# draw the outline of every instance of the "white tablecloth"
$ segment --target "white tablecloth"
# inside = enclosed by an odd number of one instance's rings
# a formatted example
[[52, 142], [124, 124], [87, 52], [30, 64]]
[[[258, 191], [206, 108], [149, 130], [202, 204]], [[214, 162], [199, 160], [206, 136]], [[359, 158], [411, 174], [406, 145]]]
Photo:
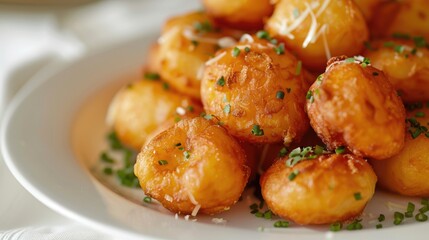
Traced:
[[[62, 5], [58, 6], [48, 5], [41, 6], [5, 5], [0, 4], [0, 121], [4, 111], [16, 92], [31, 79], [33, 75], [42, 70], [53, 69], [58, 62], [71, 61], [91, 51], [97, 50], [133, 36], [142, 32], [146, 26], [156, 24], [161, 25], [167, 16], [199, 8], [198, 0], [106, 0], [77, 5]], [[91, 239], [120, 239], [120, 236], [108, 236], [61, 216], [39, 202], [18, 183], [8, 170], [0, 156], [0, 189], [2, 193], [0, 199], [0, 240], [18, 239], [23, 240], [77, 239], [82, 240]]]

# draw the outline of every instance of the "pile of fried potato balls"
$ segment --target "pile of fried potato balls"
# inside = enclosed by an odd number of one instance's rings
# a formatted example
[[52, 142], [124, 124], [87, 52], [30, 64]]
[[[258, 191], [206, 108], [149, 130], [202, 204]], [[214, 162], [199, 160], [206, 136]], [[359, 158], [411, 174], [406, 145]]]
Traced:
[[429, 2], [424, 0], [385, 1], [381, 0], [250, 0], [224, 1], [202, 0], [205, 10], [173, 17], [166, 22], [156, 43], [152, 46], [143, 74], [143, 79], [129, 84], [118, 92], [109, 110], [109, 120], [121, 141], [139, 151], [135, 168], [135, 173], [145, 194], [157, 200], [166, 208], [175, 213], [195, 215], [199, 213], [214, 214], [228, 210], [238, 201], [247, 183], [258, 175], [263, 198], [273, 213], [298, 224], [326, 224], [358, 218], [373, 195], [378, 181], [380, 187], [402, 195], [429, 197], [429, 183], [425, 178], [429, 173]]

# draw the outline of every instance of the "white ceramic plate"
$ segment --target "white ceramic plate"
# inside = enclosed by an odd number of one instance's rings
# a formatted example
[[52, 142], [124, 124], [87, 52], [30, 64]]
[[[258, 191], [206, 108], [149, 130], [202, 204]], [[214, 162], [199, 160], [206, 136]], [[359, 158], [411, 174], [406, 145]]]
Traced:
[[[328, 232], [328, 225], [310, 228], [293, 225], [286, 229], [273, 228], [274, 221], [257, 218], [250, 214], [248, 206], [255, 201], [248, 195], [228, 212], [215, 216], [228, 222], [217, 224], [212, 221], [213, 216], [197, 216], [197, 222], [187, 221], [181, 216], [177, 219], [174, 215], [155, 204], [143, 204], [137, 192], [113, 187], [109, 182], [97, 177], [96, 168], [100, 151], [106, 147], [104, 140], [106, 132], [104, 121], [108, 104], [116, 90], [130, 80], [138, 79], [145, 55], [150, 44], [156, 37], [156, 33], [148, 32], [147, 34], [103, 52], [85, 57], [64, 67], [56, 73], [44, 76], [22, 90], [10, 105], [1, 128], [1, 151], [9, 168], [21, 184], [38, 199], [51, 208], [66, 216], [107, 233], [129, 239], [145, 237], [149, 239], [261, 239], [399, 239], [406, 237], [425, 239], [429, 223], [419, 223], [407, 218], [401, 226], [393, 226], [392, 221], [393, 210], [404, 211], [407, 201], [413, 201], [419, 207], [419, 199], [408, 199], [381, 192], [378, 192], [366, 209], [363, 222], [364, 229], [359, 231], [343, 231], [336, 233]], [[386, 215], [383, 229], [375, 230], [376, 219], [381, 212]], [[400, 205], [388, 207], [388, 201]]]

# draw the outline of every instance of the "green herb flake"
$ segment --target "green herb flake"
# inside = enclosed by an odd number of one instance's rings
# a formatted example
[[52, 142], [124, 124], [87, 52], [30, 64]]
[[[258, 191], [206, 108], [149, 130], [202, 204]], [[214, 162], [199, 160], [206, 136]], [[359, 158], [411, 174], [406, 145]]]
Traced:
[[393, 48], [395, 45], [395, 43], [393, 42], [388, 41], [390, 42], [384, 42], [383, 45], [384, 47]]
[[385, 215], [381, 214], [380, 214], [378, 218], [379, 223], [380, 222], [383, 222], [385, 219]]
[[190, 153], [188, 151], [184, 151], [183, 154], [185, 158], [185, 159], [189, 159], [190, 157]]
[[420, 118], [425, 117], [425, 113], [423, 112], [417, 112], [415, 115], [415, 117], [419, 117]]
[[421, 213], [425, 213], [429, 211], [429, 205], [425, 205], [419, 209], [420, 214]]
[[147, 203], [151, 203], [152, 202], [152, 198], [147, 196], [143, 198], [143, 202]]
[[107, 175], [112, 175], [113, 173], [113, 169], [110, 167], [106, 167], [103, 169], [103, 173]]
[[256, 35], [259, 39], [263, 39], [270, 40], [271, 38], [268, 32], [261, 30], [262, 31], [258, 31], [256, 34]]
[[158, 80], [160, 79], [160, 75], [158, 73], [154, 73], [146, 72], [148, 73], [144, 73], [144, 78], [150, 80]]
[[101, 161], [102, 161], [106, 163], [113, 163], [116, 161], [111, 157], [109, 156], [107, 152], [102, 152], [102, 154], [100, 156]]
[[163, 82], [163, 86], [162, 84], [164, 90], [169, 90], [170, 88], [169, 84], [165, 82]]
[[336, 154], [341, 154], [345, 153], [346, 148], [344, 146], [340, 146], [336, 148], [335, 151]]
[[279, 99], [284, 99], [285, 93], [284, 91], [277, 91], [276, 94], [276, 98]]
[[168, 161], [166, 160], [160, 160], [159, 159], [158, 164], [162, 166], [164, 165], [167, 165], [168, 163]]
[[260, 125], [253, 125], [251, 132], [252, 135], [257, 136], [263, 136], [264, 134], [264, 130], [260, 128]]
[[268, 219], [272, 219], [273, 214], [271, 210], [268, 210], [263, 213], [263, 218]]
[[361, 230], [363, 227], [361, 223], [362, 220], [361, 219], [357, 219], [355, 220], [351, 223], [347, 225], [346, 229], [352, 231], [357, 230]]
[[419, 48], [423, 48], [427, 46], [427, 44], [425, 38], [420, 36], [415, 36], [417, 37], [413, 37], [413, 41], [414, 41], [416, 47]]
[[310, 103], [313, 103], [314, 102], [314, 98], [313, 93], [310, 89], [309, 91], [307, 91], [306, 95], [306, 99], [310, 101]]
[[234, 47], [231, 54], [232, 54], [233, 57], [238, 57], [239, 56], [241, 51], [238, 47]]
[[394, 46], [394, 51], [398, 53], [403, 53], [403, 52], [405, 48], [403, 45], [398, 45]]
[[245, 47], [244, 50], [246, 53], [250, 52], [251, 49], [249, 47]]
[[199, 33], [203, 33], [212, 32], [213, 30], [213, 28], [210, 22], [209, 21], [205, 21], [203, 22], [195, 22], [194, 25], [194, 29]]
[[355, 58], [351, 57], [352, 58], [348, 58], [343, 61], [346, 63], [354, 63], [355, 62]]
[[364, 68], [370, 65], [370, 59], [365, 57], [362, 62], [361, 65], [363, 68]]
[[289, 181], [292, 181], [298, 176], [299, 172], [298, 170], [295, 170], [291, 172], [288, 177]]
[[298, 76], [301, 74], [302, 68], [302, 61], [298, 61], [295, 71], [295, 75]]
[[194, 107], [191, 105], [187, 106], [186, 109], [190, 112], [194, 112]]
[[286, 147], [284, 147], [281, 149], [280, 150], [278, 154], [279, 157], [283, 157], [287, 155], [287, 151], [288, 151]]
[[283, 43], [279, 44], [276, 48], [275, 46], [274, 50], [275, 51], [277, 55], [281, 55], [285, 53], [285, 47]]
[[354, 199], [357, 200], [362, 200], [362, 196], [360, 192], [356, 192], [355, 194], [354, 192]]
[[217, 80], [216, 84], [219, 86], [224, 86], [225, 85], [225, 81], [224, 76], [222, 76]]
[[400, 212], [394, 212], [394, 219], [393, 224], [395, 225], [399, 225], [403, 222], [404, 218], [404, 214]]
[[383, 228], [383, 225], [380, 223], [376, 225], [376, 229], [380, 229]]
[[107, 135], [107, 139], [109, 143], [111, 149], [116, 150], [122, 150], [124, 148], [122, 144], [114, 131]]
[[280, 221], [277, 221], [272, 225], [276, 228], [288, 228], [289, 226], [289, 222], [285, 221], [278, 220]]
[[332, 223], [330, 226], [330, 231], [335, 232], [337, 232], [341, 230], [343, 226], [341, 222], [334, 222], [336, 223]]
[[418, 213], [415, 217], [415, 220], [420, 222], [424, 222], [428, 220], [428, 216], [426, 214], [422, 213]]

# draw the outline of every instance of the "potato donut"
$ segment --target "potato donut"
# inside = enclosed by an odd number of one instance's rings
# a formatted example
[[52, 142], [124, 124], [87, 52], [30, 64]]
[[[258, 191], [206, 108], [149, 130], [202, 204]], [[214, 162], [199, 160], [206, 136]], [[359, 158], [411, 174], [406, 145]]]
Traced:
[[134, 171], [139, 180], [141, 187], [147, 195], [157, 200], [166, 208], [175, 213], [190, 214], [194, 215], [198, 212], [212, 214], [227, 210], [238, 200], [247, 182], [250, 172], [249, 168], [245, 164], [245, 153], [236, 140], [227, 134], [226, 129], [204, 118], [198, 117], [193, 119], [184, 119], [176, 124], [171, 128], [161, 133], [151, 140], [142, 150], [138, 156]]
[[[181, 95], [174, 91], [165, 89], [161, 81], [147, 79], [132, 83], [120, 90], [116, 95], [110, 106], [108, 117], [108, 121], [112, 126], [121, 142], [137, 150], [140, 150], [145, 141], [156, 128], [166, 120], [171, 119], [179, 118], [183, 115], [195, 115], [201, 112], [202, 106], [189, 97]], [[158, 77], [152, 74], [151, 77]]]
[[414, 104], [421, 107], [417, 109], [407, 113], [408, 131], [409, 131], [406, 136], [404, 149], [397, 155], [384, 161], [372, 161], [371, 163], [377, 176], [378, 176], [380, 186], [391, 191], [407, 196], [422, 197], [429, 197], [429, 182], [426, 180], [429, 175], [429, 133], [426, 131], [429, 123], [429, 104], [426, 103]]
[[220, 45], [228, 45], [235, 42], [232, 38], [226, 38], [220, 39], [224, 36], [215, 29], [212, 21], [203, 13], [191, 13], [170, 19], [165, 25], [161, 36], [158, 41], [159, 45], [158, 54], [157, 58], [160, 66], [160, 76], [172, 86], [180, 92], [198, 99], [200, 98], [200, 82], [205, 61], [215, 54]]
[[280, 0], [277, 4], [273, 14], [267, 22], [265, 28], [271, 35], [284, 41], [286, 46], [297, 54], [298, 58], [302, 60], [305, 66], [314, 71], [322, 71], [327, 61], [331, 56], [346, 55], [358, 55], [364, 47], [363, 43], [368, 40], [369, 32], [364, 18], [358, 8], [352, 0]]
[[384, 74], [384, 73], [369, 65], [367, 59], [357, 57], [351, 58], [342, 57], [331, 59], [326, 71], [311, 87], [307, 95], [307, 110], [311, 125], [315, 131], [331, 151], [339, 146], [345, 146], [356, 155], [376, 159], [386, 159], [398, 153], [404, 145], [405, 131], [405, 110], [401, 100]]
[[288, 144], [295, 140], [299, 140], [308, 128], [308, 120], [304, 110], [305, 101], [304, 97], [308, 87], [301, 69], [301, 63], [292, 55], [284, 50], [283, 45], [276, 46], [266, 41], [247, 35], [246, 39], [235, 46], [218, 51], [216, 57], [207, 62], [201, 87], [202, 101], [206, 112], [216, 116], [224, 125], [230, 134], [242, 140], [257, 143], [269, 143], [283, 141]]
[[208, 15], [212, 16], [219, 24], [239, 29], [252, 30], [257, 30], [263, 28], [263, 20], [271, 15], [273, 10], [273, 6], [270, 0], [236, 0], [232, 1], [228, 0], [202, 0]]
[[277, 161], [265, 172], [260, 181], [262, 193], [264, 199], [271, 210], [280, 217], [290, 219], [299, 224], [324, 224], [343, 221], [351, 219], [359, 215], [374, 194], [377, 178], [370, 166], [364, 159], [350, 154], [327, 154], [316, 157], [316, 159], [302, 161], [291, 167], [286, 166], [284, 158]]
[[377, 14], [371, 23], [371, 34], [375, 37], [389, 37], [397, 33], [409, 34], [415, 36], [421, 36], [429, 40], [429, 1], [425, 0], [403, 0], [401, 1], [385, 1], [378, 9]]
[[414, 41], [393, 39], [372, 42], [370, 46], [363, 55], [370, 59], [373, 66], [383, 71], [388, 76], [390, 81], [398, 92], [403, 100], [407, 102], [422, 101], [429, 100], [429, 50], [425, 45], [425, 40], [419, 37], [414, 37], [403, 35], [402, 38], [414, 38]]

